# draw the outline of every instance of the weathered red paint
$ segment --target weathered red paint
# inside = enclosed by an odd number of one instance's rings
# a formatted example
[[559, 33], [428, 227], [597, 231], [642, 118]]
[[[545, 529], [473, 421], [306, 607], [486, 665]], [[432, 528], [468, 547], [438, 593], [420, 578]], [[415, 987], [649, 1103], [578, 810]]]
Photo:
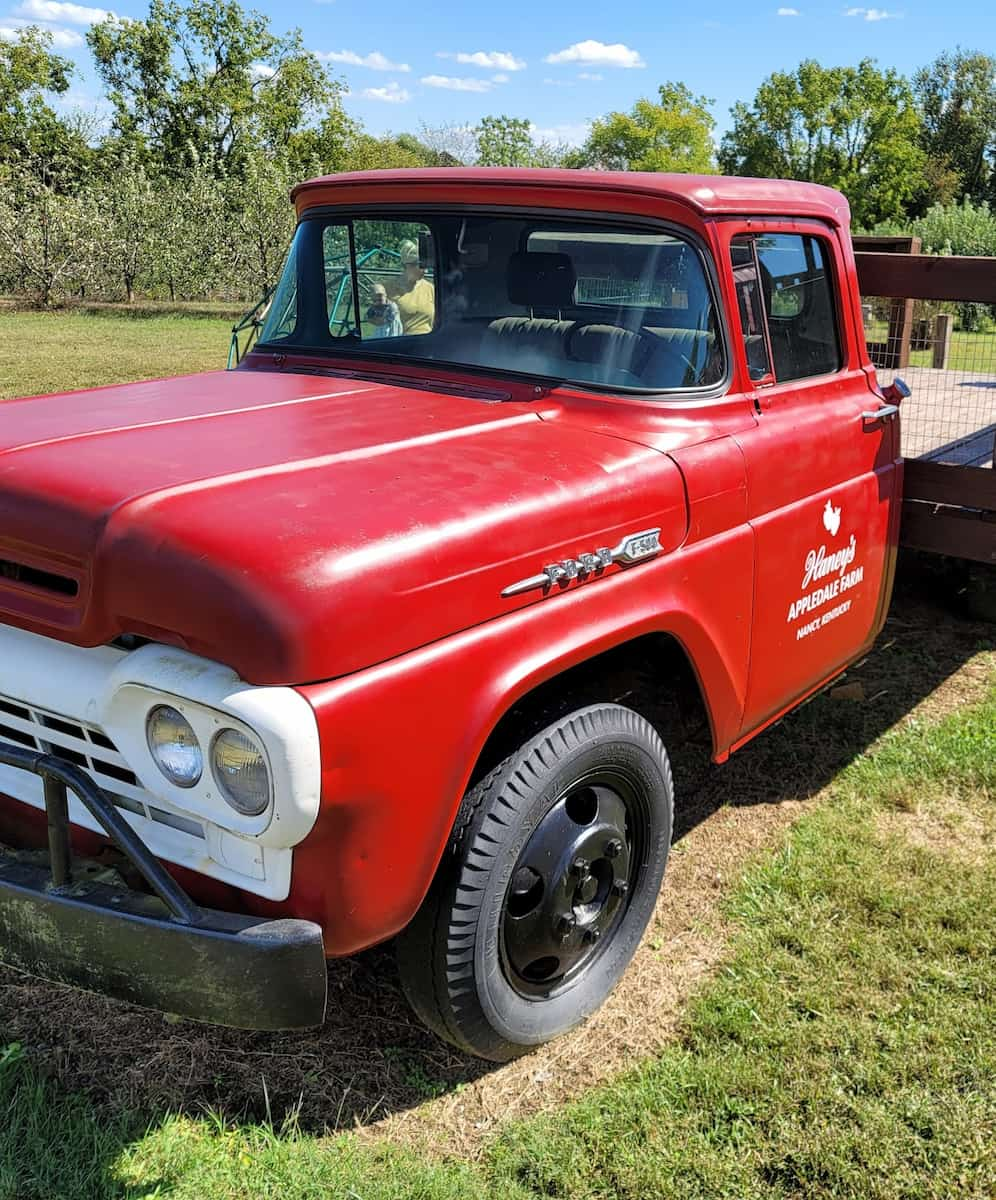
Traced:
[[[734, 356], [731, 386], [718, 398], [694, 401], [606, 395], [565, 386], [537, 397], [528, 385], [499, 381], [512, 398], [498, 406], [432, 390], [442, 367], [415, 389], [377, 378], [388, 369], [374, 360], [331, 370], [325, 361], [253, 353], [238, 371], [7, 403], [0, 435], [0, 551], [80, 579], [79, 601], [41, 601], [0, 583], [0, 619], [60, 639], [95, 646], [126, 630], [168, 641], [229, 664], [250, 682], [297, 685], [316, 711], [322, 736], [323, 802], [317, 826], [296, 851], [291, 897], [280, 906], [243, 896], [245, 908], [318, 919], [331, 954], [344, 954], [391, 936], [410, 919], [429, 885], [478, 754], [504, 712], [534, 687], [602, 651], [644, 634], [667, 633], [684, 648], [701, 686], [719, 761], [860, 654], [882, 625], [891, 585], [901, 484], [896, 423], [868, 426], [859, 414], [880, 402], [864, 341], [846, 201], [829, 190], [805, 184], [708, 178], [490, 170], [389, 172], [311, 181], [295, 190], [296, 207], [450, 203], [629, 214], [678, 222], [700, 237], [714, 258]], [[832, 247], [845, 365], [833, 375], [759, 390], [747, 376], [729, 256], [730, 238], [746, 230], [819, 231]], [[844, 615], [817, 636], [799, 639], [786, 613], [802, 592], [806, 555], [821, 543], [821, 514], [828, 500], [857, 540], [863, 572]], [[502, 599], [501, 588], [545, 565], [651, 524], [661, 526], [664, 554], [632, 570], [617, 567], [552, 599], [535, 592]], [[389, 372], [418, 381], [418, 368], [390, 365]]]

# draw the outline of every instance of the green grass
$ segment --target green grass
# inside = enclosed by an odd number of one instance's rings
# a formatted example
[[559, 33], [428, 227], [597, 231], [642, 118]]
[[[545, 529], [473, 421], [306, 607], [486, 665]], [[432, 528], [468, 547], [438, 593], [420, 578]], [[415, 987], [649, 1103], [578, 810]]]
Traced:
[[[0, 400], [222, 368], [226, 365], [232, 316], [154, 315], [154, 310], [138, 309], [132, 314], [110, 307], [92, 312], [33, 312], [0, 310]], [[953, 334], [949, 368], [996, 373], [996, 335], [957, 333]], [[930, 351], [911, 354], [912, 366], [931, 366]], [[877, 332], [884, 339], [885, 327], [874, 327], [867, 335], [872, 342]]]
[[18, 397], [225, 368], [232, 319], [169, 315], [123, 315], [118, 311], [97, 314], [0, 311], [0, 400]]
[[[996, 374], [996, 332], [974, 333], [956, 331], [952, 333], [947, 369], [972, 371], [984, 374]], [[866, 338], [869, 343], [885, 343], [888, 336], [888, 325], [880, 320], [866, 325]], [[910, 351], [910, 366], [929, 368], [933, 366], [933, 349]]]
[[681, 1038], [664, 1053], [565, 1109], [507, 1128], [476, 1163], [419, 1160], [409, 1152], [348, 1135], [326, 1140], [303, 1134], [292, 1125], [234, 1127], [207, 1117], [103, 1117], [90, 1104], [36, 1079], [25, 1058], [13, 1052], [0, 1067], [0, 1198], [50, 1197], [303, 1198], [505, 1197], [586, 1200], [675, 1198], [892, 1200], [996, 1195], [996, 759], [996, 690], [993, 686], [985, 701], [932, 724], [911, 721], [840, 773], [824, 801], [796, 824], [781, 850], [750, 870], [727, 901], [737, 932], [730, 960], [690, 1009]]
[[[996, 374], [996, 334], [980, 334], [959, 333], [953, 334], [947, 366], [949, 370], [965, 370], [983, 373]], [[911, 351], [911, 364], [927, 367], [934, 365], [932, 351]]]
[[912, 845], [901, 833], [880, 829], [882, 816], [908, 812], [911, 787], [925, 810], [944, 811], [955, 793], [994, 830], [996, 691], [985, 705], [929, 728], [912, 725], [843, 772], [828, 803], [797, 826], [782, 852], [747, 875], [729, 904], [741, 927], [735, 957], [692, 1012], [684, 1045], [564, 1114], [532, 1123], [502, 1139], [494, 1160], [506, 1179], [526, 1178], [533, 1195], [723, 1197], [991, 1197], [996, 1189], [996, 885], [992, 851], [975, 865]]

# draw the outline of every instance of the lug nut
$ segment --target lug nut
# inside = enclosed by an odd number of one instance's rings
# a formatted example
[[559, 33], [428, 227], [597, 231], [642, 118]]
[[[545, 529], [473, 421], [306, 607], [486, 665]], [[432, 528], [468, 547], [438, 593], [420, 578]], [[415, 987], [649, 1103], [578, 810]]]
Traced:
[[571, 867], [572, 872], [579, 876], [584, 876], [588, 872], [590, 864], [588, 860], [582, 857], [578, 857], [572, 862]]
[[586, 931], [585, 936], [585, 941], [590, 944], [596, 943], [599, 939], [601, 935], [601, 931], [596, 926]]
[[623, 844], [621, 840], [617, 838], [613, 838], [607, 842], [604, 848], [604, 856], [610, 859], [616, 858], [622, 852]]
[[613, 882], [612, 889], [613, 894], [619, 897], [623, 897], [628, 893], [629, 885], [627, 881], [623, 879], [618, 879]]
[[576, 927], [576, 916], [572, 913], [564, 913], [559, 916], [556, 922], [556, 932], [562, 939], [566, 939]]

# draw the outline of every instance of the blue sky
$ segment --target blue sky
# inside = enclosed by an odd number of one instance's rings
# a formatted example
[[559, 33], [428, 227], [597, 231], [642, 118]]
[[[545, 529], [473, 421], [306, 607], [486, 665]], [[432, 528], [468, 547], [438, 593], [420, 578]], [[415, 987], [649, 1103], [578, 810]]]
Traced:
[[[661, 80], [679, 80], [712, 99], [719, 134], [727, 126], [729, 107], [739, 99], [749, 100], [764, 77], [813, 56], [827, 65], [855, 62], [868, 55], [908, 73], [955, 45], [996, 52], [996, 6], [989, 0], [877, 0], [881, 8], [823, 0], [712, 0], [708, 3], [640, 2], [612, 5], [602, 0], [502, 0], [457, 4], [443, 0], [300, 0], [293, 4], [262, 0], [246, 4], [268, 14], [277, 33], [299, 25], [309, 48], [321, 55], [350, 88], [346, 106], [372, 132], [417, 130], [420, 124], [471, 124], [491, 112], [530, 118], [541, 137], [578, 143], [592, 117], [631, 105], [639, 95], [652, 95]], [[52, 29], [59, 51], [81, 63], [81, 74], [68, 103], [87, 107], [99, 93], [82, 40], [87, 25], [106, 10], [62, 0], [0, 0], [0, 38], [29, 21]], [[122, 17], [141, 17], [147, 8], [141, 0], [122, 0], [113, 10]]]

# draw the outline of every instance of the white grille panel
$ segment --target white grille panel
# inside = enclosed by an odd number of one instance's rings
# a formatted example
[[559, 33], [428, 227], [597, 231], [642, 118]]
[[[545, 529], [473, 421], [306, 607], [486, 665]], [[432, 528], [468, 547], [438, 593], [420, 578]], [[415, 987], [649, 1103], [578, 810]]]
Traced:
[[[98, 726], [78, 721], [71, 717], [51, 712], [0, 694], [0, 738], [55, 756], [86, 770], [118, 807], [175, 830], [203, 840], [205, 836], [203, 824], [191, 817], [163, 809], [161, 800], [153, 797], [146, 791], [107, 735]], [[19, 776], [20, 786], [15, 794], [20, 794], [30, 777], [9, 768], [4, 772]], [[30, 776], [32, 787], [41, 796], [41, 783]]]
[[[320, 745], [314, 711], [305, 698], [291, 688], [255, 688], [241, 681], [229, 668], [175, 648], [150, 643], [129, 651], [114, 646], [80, 647], [0, 624], [0, 740], [62, 757], [80, 767], [113, 800], [144, 843], [158, 858], [278, 902], [289, 896], [294, 847], [311, 831], [319, 811], [321, 786]], [[175, 788], [160, 776], [145, 743], [145, 719], [151, 705], [179, 701], [188, 713], [203, 746], [209, 745], [220, 721], [253, 731], [267, 748], [273, 780], [272, 808], [258, 818], [242, 818], [218, 796], [209, 772], [190, 791]], [[45, 809], [42, 781], [30, 772], [0, 766], [0, 794], [37, 809]], [[69, 794], [70, 818], [74, 825], [99, 832], [101, 827], [76, 797]]]

